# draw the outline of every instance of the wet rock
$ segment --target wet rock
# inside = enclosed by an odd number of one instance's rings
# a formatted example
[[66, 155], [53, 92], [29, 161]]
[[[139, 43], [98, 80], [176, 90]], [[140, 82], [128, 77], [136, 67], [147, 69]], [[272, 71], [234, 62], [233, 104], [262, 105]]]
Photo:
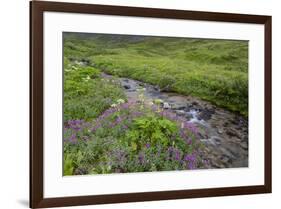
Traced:
[[176, 114], [180, 116], [183, 116], [187, 113], [185, 111], [181, 110], [175, 110]]
[[227, 122], [226, 122], [222, 125], [225, 127], [226, 127], [230, 124]]
[[244, 142], [240, 143], [240, 145], [243, 149], [247, 150], [248, 148], [248, 143]]
[[222, 134], [223, 133], [223, 129], [218, 128], [217, 131], [217, 133]]
[[232, 137], [236, 137], [240, 138], [240, 135], [239, 134], [235, 129], [231, 128], [227, 130], [226, 133], [228, 135]]
[[244, 142], [248, 143], [248, 134], [246, 132], [245, 136], [242, 137], [242, 142]]
[[212, 136], [211, 139], [213, 140], [215, 144], [220, 145], [222, 141], [222, 138], [216, 136]]
[[130, 85], [126, 85], [126, 84], [122, 86], [126, 89], [130, 89], [132, 87]]
[[171, 109], [171, 105], [169, 103], [165, 102], [163, 104], [163, 108], [166, 109]]
[[187, 107], [183, 104], [179, 104], [175, 103], [172, 105], [172, 109], [175, 110], [183, 110]]
[[232, 153], [232, 152], [223, 147], [221, 147], [221, 150], [224, 155], [230, 158], [235, 159], [236, 158]]
[[223, 162], [221, 163], [227, 164], [232, 160], [227, 156], [223, 155], [220, 160]]
[[153, 90], [160, 92], [160, 88], [156, 86], [152, 88], [155, 89]]
[[205, 109], [203, 110], [199, 113], [198, 117], [201, 121], [201, 119], [205, 120], [205, 121], [210, 119], [214, 113], [215, 111], [212, 109]]
[[197, 106], [198, 104], [199, 103], [195, 101], [191, 103], [193, 106]]
[[238, 126], [240, 125], [242, 121], [241, 120], [238, 116], [235, 116], [235, 118], [231, 120], [231, 123]]

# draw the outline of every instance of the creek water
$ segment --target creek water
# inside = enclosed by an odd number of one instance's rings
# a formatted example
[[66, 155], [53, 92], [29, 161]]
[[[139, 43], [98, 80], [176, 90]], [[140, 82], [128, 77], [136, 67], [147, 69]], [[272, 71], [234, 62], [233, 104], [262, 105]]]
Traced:
[[[120, 78], [118, 77], [113, 79], [118, 79], [128, 99], [132, 99], [137, 100], [139, 95], [138, 89], [144, 89], [145, 100], [148, 102], [152, 101], [156, 99], [160, 99], [163, 101], [162, 105], [164, 109], [169, 109], [178, 115], [184, 117], [189, 121], [195, 124], [205, 130], [203, 134], [200, 135], [201, 142], [205, 144], [203, 153], [204, 158], [208, 160], [211, 168], [229, 168], [248, 167], [248, 122], [246, 118], [216, 106], [210, 103], [191, 96], [186, 96], [171, 92], [163, 92], [158, 87], [139, 81], [127, 78]], [[112, 76], [104, 73], [101, 75], [105, 78], [112, 78]]]

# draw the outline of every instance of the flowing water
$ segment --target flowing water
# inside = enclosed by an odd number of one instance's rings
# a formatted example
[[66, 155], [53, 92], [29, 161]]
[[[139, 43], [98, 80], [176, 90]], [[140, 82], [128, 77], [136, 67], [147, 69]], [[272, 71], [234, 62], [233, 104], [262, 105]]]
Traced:
[[[163, 92], [157, 87], [146, 83], [131, 79], [125, 78], [117, 78], [120, 82], [128, 99], [133, 99], [137, 100], [139, 93], [136, 89], [145, 89], [144, 93], [146, 101], [152, 101], [156, 99], [160, 99], [163, 101], [162, 105], [164, 109], [169, 109], [178, 115], [184, 117], [189, 121], [195, 124], [205, 130], [205, 133], [200, 135], [201, 142], [205, 144], [203, 155], [210, 163], [210, 168], [223, 168], [248, 167], [248, 123], [247, 119], [221, 108], [215, 106], [208, 102], [190, 96], [186, 96], [171, 92]], [[112, 78], [112, 76], [103, 73], [103, 78]]]

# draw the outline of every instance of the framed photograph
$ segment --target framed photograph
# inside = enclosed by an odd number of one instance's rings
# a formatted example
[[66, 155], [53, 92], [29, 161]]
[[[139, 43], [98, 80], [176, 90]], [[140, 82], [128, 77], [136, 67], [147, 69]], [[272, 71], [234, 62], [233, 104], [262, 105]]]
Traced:
[[265, 193], [271, 193], [271, 31], [271, 17], [267, 16], [129, 7], [67, 3], [32, 1], [30, 5], [30, 194], [30, 207], [35, 208], [144, 201]]

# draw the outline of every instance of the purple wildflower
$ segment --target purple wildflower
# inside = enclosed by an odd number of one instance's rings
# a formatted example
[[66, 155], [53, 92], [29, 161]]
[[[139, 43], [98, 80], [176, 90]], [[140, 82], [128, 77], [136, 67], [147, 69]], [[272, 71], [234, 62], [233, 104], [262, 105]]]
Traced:
[[188, 162], [188, 169], [192, 170], [196, 168], [195, 163], [193, 162]]
[[193, 154], [186, 154], [184, 158], [185, 162], [186, 160], [187, 168], [190, 169], [195, 169], [196, 167], [196, 162], [197, 158], [196, 157], [196, 153], [191, 153]]
[[84, 124], [83, 125], [84, 121], [82, 120], [69, 120], [67, 123], [66, 127], [71, 129], [77, 132], [81, 130], [83, 128]]
[[129, 108], [131, 104], [129, 103], [124, 103], [120, 105], [120, 108], [123, 109], [128, 109]]
[[175, 149], [174, 151], [175, 155], [174, 156], [175, 160], [180, 161], [181, 157], [180, 153], [178, 149]]
[[183, 127], [186, 128], [192, 132], [195, 136], [199, 137], [199, 131], [195, 124], [194, 124], [190, 122], [187, 121], [185, 122]]
[[195, 161], [196, 160], [196, 156], [193, 154], [186, 154], [184, 158], [185, 161]]
[[122, 122], [123, 118], [119, 116], [116, 120], [117, 125], [118, 124]]
[[69, 137], [69, 142], [73, 144], [76, 144], [78, 140], [77, 141], [76, 134], [72, 134], [70, 138]]
[[171, 153], [174, 151], [174, 148], [171, 146], [168, 147], [168, 152]]
[[138, 158], [140, 164], [143, 165], [145, 161], [145, 157], [143, 153], [139, 153]]

